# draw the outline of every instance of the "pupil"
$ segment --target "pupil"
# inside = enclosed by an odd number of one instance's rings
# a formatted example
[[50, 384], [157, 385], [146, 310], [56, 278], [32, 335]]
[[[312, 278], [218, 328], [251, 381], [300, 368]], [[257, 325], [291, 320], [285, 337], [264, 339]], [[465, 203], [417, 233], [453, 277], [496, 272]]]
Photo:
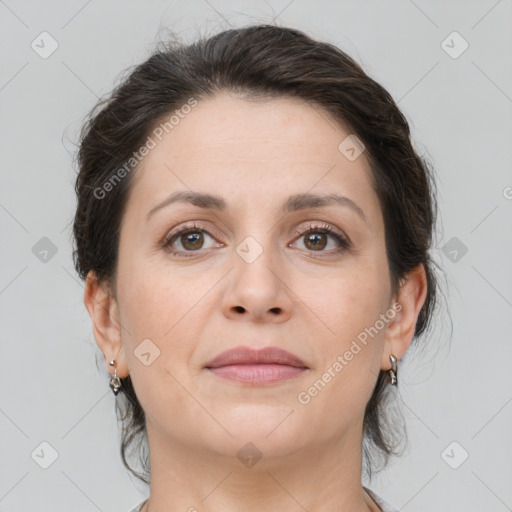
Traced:
[[326, 244], [325, 239], [325, 235], [323, 234], [311, 234], [307, 237], [307, 241], [312, 244], [314, 248], [318, 248], [322, 249], [324, 248]]
[[189, 233], [185, 235], [184, 234], [185, 241], [183, 244], [185, 248], [194, 249], [196, 249], [202, 245], [202, 234], [195, 232], [197, 233]]

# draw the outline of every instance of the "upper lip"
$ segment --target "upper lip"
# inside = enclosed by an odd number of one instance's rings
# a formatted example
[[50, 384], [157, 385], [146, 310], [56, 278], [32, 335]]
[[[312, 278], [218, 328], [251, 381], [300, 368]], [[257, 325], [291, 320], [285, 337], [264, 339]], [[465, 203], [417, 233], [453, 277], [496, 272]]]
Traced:
[[223, 352], [208, 362], [205, 366], [207, 368], [214, 368], [231, 365], [240, 364], [279, 364], [303, 368], [307, 368], [304, 362], [298, 357], [283, 349], [276, 347], [267, 347], [260, 349], [253, 349], [249, 347], [240, 346]]

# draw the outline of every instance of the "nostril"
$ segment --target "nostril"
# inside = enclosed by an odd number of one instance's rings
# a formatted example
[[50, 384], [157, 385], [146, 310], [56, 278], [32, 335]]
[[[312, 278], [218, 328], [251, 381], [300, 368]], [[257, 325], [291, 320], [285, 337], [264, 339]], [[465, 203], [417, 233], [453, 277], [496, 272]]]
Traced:
[[277, 314], [281, 312], [281, 308], [277, 307], [273, 308], [272, 308], [269, 310], [273, 313], [276, 313]]
[[246, 310], [241, 306], [237, 306], [234, 308], [237, 312], [242, 313]]

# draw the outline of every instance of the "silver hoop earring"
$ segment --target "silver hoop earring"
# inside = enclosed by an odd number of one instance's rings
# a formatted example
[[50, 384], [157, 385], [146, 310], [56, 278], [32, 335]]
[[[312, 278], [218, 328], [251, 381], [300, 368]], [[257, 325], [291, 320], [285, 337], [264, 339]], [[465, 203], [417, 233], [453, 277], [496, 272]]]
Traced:
[[388, 371], [390, 376], [390, 381], [391, 385], [397, 385], [397, 359], [395, 355], [391, 354], [390, 354], [389, 358], [390, 357], [392, 368]]
[[116, 395], [118, 394], [121, 387], [121, 382], [118, 376], [117, 375], [116, 360], [111, 360], [109, 363], [110, 366], [114, 366], [115, 370], [114, 376], [111, 376], [110, 381], [110, 386], [115, 396]]

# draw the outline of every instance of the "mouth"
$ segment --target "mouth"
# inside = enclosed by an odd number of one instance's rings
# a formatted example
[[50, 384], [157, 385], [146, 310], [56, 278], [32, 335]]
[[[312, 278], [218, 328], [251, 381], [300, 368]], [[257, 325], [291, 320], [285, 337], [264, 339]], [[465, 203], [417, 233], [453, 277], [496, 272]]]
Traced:
[[245, 347], [238, 347], [222, 353], [206, 364], [204, 369], [221, 378], [253, 385], [278, 382], [297, 377], [309, 369], [302, 360], [293, 354], [277, 347], [268, 347], [258, 350]]

